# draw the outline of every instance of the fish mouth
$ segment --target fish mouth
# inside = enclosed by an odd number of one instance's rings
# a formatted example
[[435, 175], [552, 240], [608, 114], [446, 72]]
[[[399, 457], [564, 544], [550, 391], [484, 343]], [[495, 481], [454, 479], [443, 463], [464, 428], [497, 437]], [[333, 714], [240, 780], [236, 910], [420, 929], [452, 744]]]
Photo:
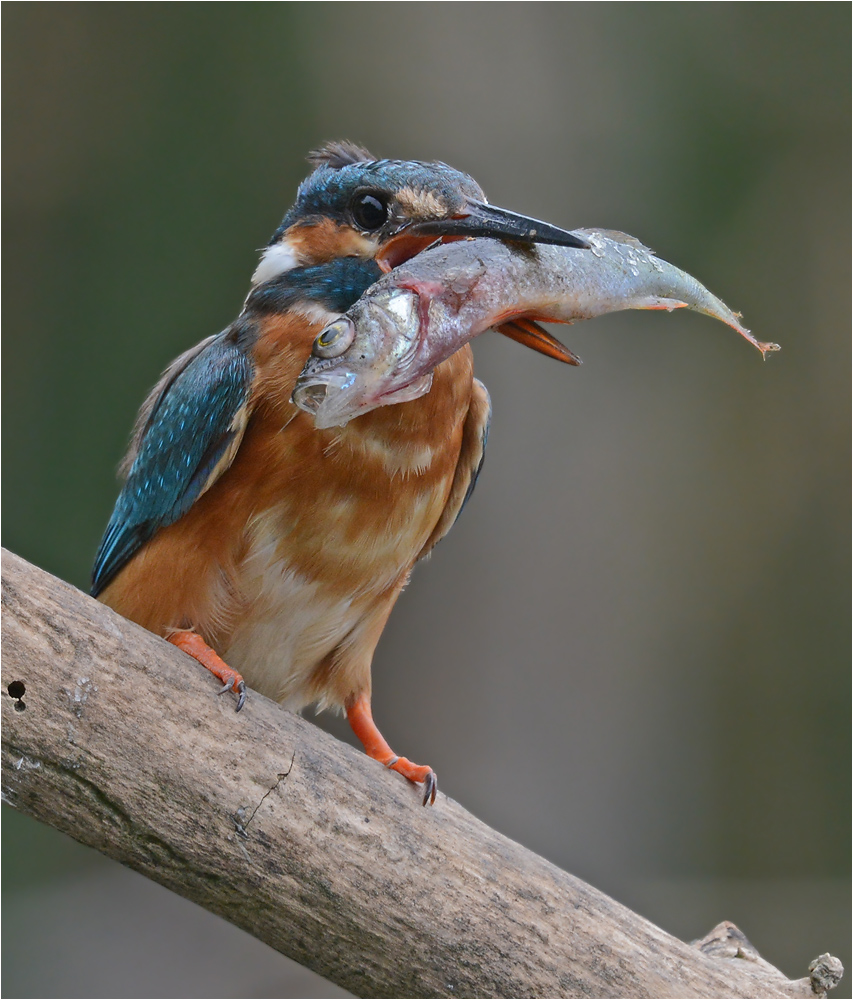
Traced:
[[432, 372], [418, 377], [405, 385], [384, 392], [358, 397], [355, 372], [344, 372], [315, 376], [300, 377], [297, 381], [291, 399], [296, 406], [312, 415], [317, 429], [326, 429], [345, 426], [349, 421], [380, 407], [414, 400], [429, 392], [433, 377]]
[[326, 396], [328, 387], [326, 383], [318, 383], [297, 384], [292, 394], [291, 401], [298, 407], [309, 414], [316, 415]]
[[315, 426], [320, 429], [343, 425], [356, 414], [350, 411], [359, 404], [352, 399], [355, 393], [356, 374], [351, 371], [344, 370], [335, 372], [323, 372], [315, 374], [301, 374], [297, 380], [290, 400], [298, 407], [314, 417]]

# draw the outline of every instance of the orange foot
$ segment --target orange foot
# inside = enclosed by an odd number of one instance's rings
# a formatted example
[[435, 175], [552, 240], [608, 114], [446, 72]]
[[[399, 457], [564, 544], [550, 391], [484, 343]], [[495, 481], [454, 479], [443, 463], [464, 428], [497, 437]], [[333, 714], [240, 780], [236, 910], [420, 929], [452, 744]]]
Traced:
[[167, 637], [169, 641], [196, 660], [224, 684], [218, 694], [223, 694], [228, 691], [234, 691], [238, 696], [236, 711], [240, 711], [244, 706], [246, 699], [246, 688], [245, 681], [239, 673], [228, 666], [211, 647], [207, 645], [199, 635], [192, 631], [179, 631]]
[[417, 765], [405, 758], [395, 754], [380, 733], [373, 719], [368, 695], [362, 695], [349, 704], [346, 709], [347, 718], [354, 733], [362, 743], [368, 756], [378, 761], [388, 768], [396, 771], [414, 783], [422, 783], [424, 787], [423, 806], [434, 804], [437, 790], [437, 778], [435, 773], [430, 767]]

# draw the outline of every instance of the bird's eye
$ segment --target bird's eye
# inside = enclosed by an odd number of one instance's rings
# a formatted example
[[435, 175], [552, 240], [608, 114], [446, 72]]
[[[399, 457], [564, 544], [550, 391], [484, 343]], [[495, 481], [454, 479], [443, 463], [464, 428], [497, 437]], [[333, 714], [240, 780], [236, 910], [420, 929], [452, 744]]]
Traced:
[[342, 317], [325, 328], [315, 340], [312, 349], [314, 355], [323, 358], [334, 358], [343, 353], [351, 344], [355, 336], [355, 326], [352, 321], [345, 317]]
[[388, 218], [388, 205], [383, 196], [367, 192], [363, 192], [355, 196], [351, 204], [351, 211], [353, 219], [357, 226], [364, 231], [371, 232], [378, 230], [384, 225]]

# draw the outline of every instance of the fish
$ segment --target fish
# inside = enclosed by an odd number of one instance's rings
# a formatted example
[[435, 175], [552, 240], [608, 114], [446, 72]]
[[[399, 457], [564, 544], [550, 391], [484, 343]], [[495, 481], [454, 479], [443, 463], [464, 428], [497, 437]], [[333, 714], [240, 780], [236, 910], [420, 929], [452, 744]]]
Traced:
[[483, 237], [439, 243], [385, 273], [348, 311], [326, 326], [314, 341], [312, 352], [296, 382], [291, 402], [313, 416], [316, 428], [337, 427], [378, 407], [415, 399], [429, 391], [434, 369], [473, 338], [493, 328], [542, 353], [572, 365], [581, 360], [540, 325], [540, 321], [568, 324], [627, 309], [690, 309], [724, 322], [766, 355], [780, 349], [778, 344], [758, 341], [741, 322], [741, 318], [692, 276], [658, 257], [634, 237], [608, 230], [580, 229], [573, 233], [590, 245], [588, 249], [546, 245], [524, 246]]

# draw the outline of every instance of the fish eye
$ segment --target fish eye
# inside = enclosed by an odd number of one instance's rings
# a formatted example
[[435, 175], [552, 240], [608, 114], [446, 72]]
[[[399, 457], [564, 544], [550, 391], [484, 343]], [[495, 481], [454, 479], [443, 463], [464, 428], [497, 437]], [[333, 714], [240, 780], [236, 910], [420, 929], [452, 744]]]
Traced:
[[388, 205], [385, 196], [377, 192], [362, 192], [355, 195], [350, 205], [350, 209], [353, 220], [360, 229], [367, 232], [373, 232], [379, 230], [388, 219], [389, 213]]
[[355, 326], [352, 321], [345, 317], [341, 317], [322, 331], [314, 341], [312, 352], [315, 356], [328, 359], [336, 357], [343, 353], [351, 344], [355, 336]]

